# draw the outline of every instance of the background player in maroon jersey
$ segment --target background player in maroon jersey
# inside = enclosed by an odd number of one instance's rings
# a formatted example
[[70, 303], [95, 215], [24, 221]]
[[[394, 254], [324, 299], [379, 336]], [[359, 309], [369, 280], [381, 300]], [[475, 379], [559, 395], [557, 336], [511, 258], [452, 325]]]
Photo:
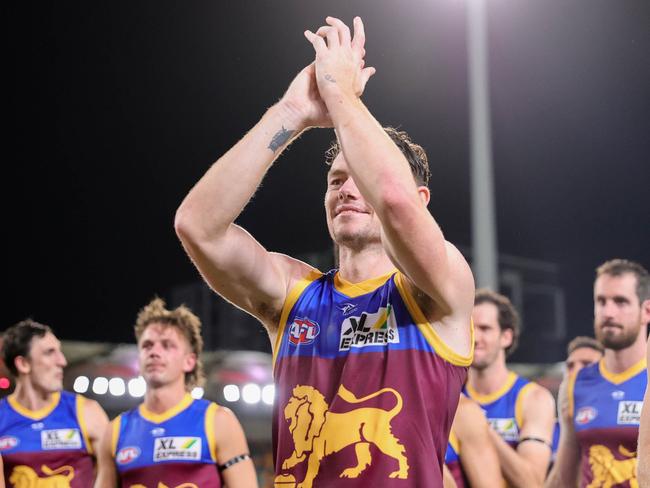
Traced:
[[[594, 327], [596, 338], [603, 344], [605, 352], [600, 364], [612, 375], [623, 375], [637, 365], [646, 355], [647, 324], [650, 319], [650, 277], [645, 269], [637, 263], [620, 259], [616, 259], [607, 262], [597, 268], [594, 286]], [[569, 408], [562, 408], [560, 444], [555, 464], [546, 482], [546, 487], [556, 487], [577, 486], [579, 474], [583, 463], [587, 462], [576, 434], [572, 413]], [[569, 400], [562, 397], [568, 394], [565, 388], [560, 388], [559, 405], [567, 405]], [[626, 482], [620, 486], [634, 486]], [[582, 479], [581, 486], [589, 482]], [[584, 465], [588, 472], [592, 469]], [[606, 397], [607, 391], [601, 396]]]
[[[11, 373], [16, 379], [15, 391], [6, 400], [14, 409], [34, 422], [41, 420], [47, 423], [48, 415], [38, 413], [57, 408], [52, 404], [63, 388], [63, 371], [67, 363], [61, 348], [61, 344], [49, 326], [41, 324], [30, 319], [26, 319], [4, 331], [2, 350], [4, 362]], [[94, 457], [103, 431], [108, 422], [108, 418], [99, 404], [93, 400], [82, 398], [83, 402], [77, 402], [77, 418], [69, 418], [70, 425], [76, 425], [81, 428], [77, 423], [82, 421], [89, 445], [88, 453]], [[78, 467], [75, 476], [79, 479], [93, 479], [92, 466], [88, 464], [89, 473], [80, 473]], [[13, 468], [8, 461], [9, 455], [4, 467], [8, 471], [7, 477]], [[57, 468], [56, 463], [48, 460], [48, 468]], [[0, 437], [12, 433], [0, 431]], [[57, 451], [49, 449], [50, 454]], [[62, 456], [67, 454], [62, 450]]]
[[[427, 187], [416, 182], [405, 157], [359, 98], [374, 69], [363, 66], [365, 36], [360, 18], [354, 19], [354, 36], [340, 20], [328, 17], [327, 24], [314, 33], [307, 31], [305, 35], [315, 48], [316, 60], [297, 75], [280, 101], [266, 112], [257, 125], [211, 167], [186, 197], [176, 214], [175, 228], [187, 252], [210, 286], [225, 298], [259, 319], [269, 332], [271, 342], [275, 344], [281, 312], [291, 289], [316, 271], [312, 266], [282, 254], [269, 252], [247, 232], [234, 223], [259, 186], [266, 172], [282, 151], [305, 130], [314, 127], [334, 127], [341, 149], [329, 170], [325, 206], [328, 229], [339, 250], [339, 277], [350, 283], [358, 283], [399, 270], [405, 276], [406, 286], [425, 313], [428, 324], [454, 353], [467, 358], [471, 353], [470, 318], [473, 301], [474, 283], [470, 268], [458, 250], [445, 240], [441, 230], [427, 209], [430, 194]], [[363, 483], [366, 472], [355, 480], [341, 480], [340, 483]], [[448, 404], [456, 403], [459, 396], [453, 395]], [[438, 431], [444, 431], [442, 418]]]
[[[521, 423], [513, 432], [510, 446], [494, 428], [489, 431], [497, 451], [503, 475], [510, 485], [523, 487], [542, 486], [546, 475], [551, 457], [551, 444], [555, 413], [555, 404], [551, 393], [541, 386], [531, 382], [527, 383], [516, 396], [509, 394], [510, 389], [507, 385], [515, 375], [507, 368], [506, 358], [516, 345], [519, 332], [518, 321], [518, 314], [507, 297], [488, 290], [477, 290], [473, 315], [476, 343], [474, 360], [470, 372], [467, 384], [467, 389], [469, 396], [483, 406], [489, 419], [497, 418], [511, 426], [516, 419], [516, 403], [520, 403], [521, 413]], [[507, 418], [502, 412], [491, 412], [488, 405], [510, 395]], [[510, 386], [516, 389], [516, 384]]]
[[[203, 345], [200, 333], [200, 320], [187, 308], [183, 306], [168, 311], [160, 298], [154, 300], [141, 310], [135, 328], [139, 357], [140, 370], [147, 387], [143, 404], [147, 411], [155, 415], [163, 415], [175, 408], [189, 395], [188, 390], [204, 381], [200, 357]], [[257, 486], [256, 476], [242, 428], [232, 411], [224, 407], [220, 407], [213, 411], [214, 438], [216, 445], [217, 465], [223, 465], [232, 462], [222, 473], [223, 480], [229, 488], [245, 488]], [[99, 469], [95, 488], [112, 488], [120, 485], [115, 463], [112, 443], [116, 441], [111, 423], [105, 430], [101, 443], [99, 455]], [[196, 419], [197, 424], [204, 425], [204, 419]], [[191, 479], [200, 486], [205, 486], [199, 481]]]

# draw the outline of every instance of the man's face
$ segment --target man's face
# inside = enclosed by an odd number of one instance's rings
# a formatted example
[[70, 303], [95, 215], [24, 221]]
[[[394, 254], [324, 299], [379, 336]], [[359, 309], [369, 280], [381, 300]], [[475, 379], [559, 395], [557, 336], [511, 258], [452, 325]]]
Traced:
[[342, 152], [338, 153], [327, 175], [327, 189], [325, 197], [325, 205], [328, 228], [331, 237], [338, 244], [354, 248], [360, 248], [371, 242], [381, 243], [381, 228], [380, 223], [373, 209], [363, 198], [349, 172], [347, 164]]
[[621, 350], [629, 347], [637, 340], [642, 328], [642, 309], [636, 293], [636, 276], [630, 272], [617, 276], [604, 274], [598, 277], [594, 285], [594, 325], [596, 338], [606, 349]]
[[602, 358], [602, 353], [590, 347], [580, 347], [571, 352], [567, 358], [565, 363], [566, 365], [567, 374], [570, 375], [578, 371], [584, 367], [588, 366], [598, 361]]
[[178, 382], [184, 383], [185, 373], [192, 371], [196, 363], [196, 355], [192, 353], [188, 342], [182, 334], [176, 327], [163, 324], [154, 321], [146, 327], [139, 340], [138, 344], [140, 371], [148, 386], [157, 388]]
[[481, 370], [485, 369], [494, 363], [499, 357], [502, 351], [512, 343], [512, 332], [509, 328], [502, 332], [498, 321], [498, 309], [493, 303], [482, 303], [474, 307], [472, 315], [475, 331], [475, 343], [474, 356], [472, 367]]
[[61, 349], [61, 342], [50, 332], [41, 337], [36, 336], [32, 338], [28, 356], [23, 367], [18, 370], [29, 375], [31, 382], [36, 388], [48, 393], [53, 393], [62, 389], [63, 385], [64, 367], [68, 364]]

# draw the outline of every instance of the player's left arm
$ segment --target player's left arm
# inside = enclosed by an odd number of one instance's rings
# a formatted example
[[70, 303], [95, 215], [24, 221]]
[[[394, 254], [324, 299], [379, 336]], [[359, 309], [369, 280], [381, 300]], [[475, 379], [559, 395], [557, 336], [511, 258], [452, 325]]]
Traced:
[[243, 430], [237, 418], [229, 408], [219, 407], [215, 412], [214, 433], [216, 448], [217, 464], [227, 488], [250, 488], [258, 486], [256, 473]]
[[90, 443], [90, 447], [94, 456], [97, 457], [100, 441], [109, 423], [109, 420], [107, 415], [99, 403], [94, 400], [85, 398], [83, 405], [83, 410], [81, 414], [83, 417], [86, 430]]
[[328, 27], [319, 29], [320, 35], [306, 33], [316, 52], [316, 74], [319, 91], [327, 107], [350, 172], [360, 192], [372, 207], [382, 224], [382, 236], [384, 246], [396, 265], [412, 282], [415, 286], [435, 302], [441, 318], [445, 318], [455, 330], [463, 329], [464, 344], [469, 352], [469, 320], [474, 298], [474, 280], [468, 264], [459, 251], [446, 241], [440, 228], [426, 207], [430, 196], [427, 186], [417, 186], [405, 157], [362, 102], [354, 90], [359, 74], [358, 66], [362, 61], [352, 48], [349, 30], [340, 20], [327, 17]]
[[[637, 468], [638, 486], [643, 487], [650, 486], [650, 390], [647, 386], [646, 389], [640, 421], [637, 456]], [[646, 354], [650, 362], [650, 338], [649, 340]]]
[[520, 433], [520, 442], [515, 451], [495, 432], [491, 432], [501, 464], [503, 474], [510, 486], [526, 488], [543, 486], [551, 457], [551, 447], [554, 423], [555, 402], [550, 392], [539, 385], [533, 385], [523, 400], [522, 411], [523, 418]]
[[4, 472], [2, 456], [0, 454], [0, 488], [5, 488]]

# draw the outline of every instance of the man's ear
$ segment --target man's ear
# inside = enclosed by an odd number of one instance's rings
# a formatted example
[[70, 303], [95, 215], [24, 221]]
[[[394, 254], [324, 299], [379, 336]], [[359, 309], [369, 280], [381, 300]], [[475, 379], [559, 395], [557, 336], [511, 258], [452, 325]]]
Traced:
[[29, 360], [29, 359], [24, 356], [18, 356], [14, 359], [14, 363], [18, 373], [27, 374], [31, 373], [31, 364]]
[[430, 189], [426, 186], [418, 186], [418, 193], [425, 206], [429, 204], [430, 198]]

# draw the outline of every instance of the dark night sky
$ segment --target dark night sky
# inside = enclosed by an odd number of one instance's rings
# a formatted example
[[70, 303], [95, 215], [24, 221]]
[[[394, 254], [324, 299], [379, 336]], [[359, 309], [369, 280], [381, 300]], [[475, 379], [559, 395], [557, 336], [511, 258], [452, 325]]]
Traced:
[[[319, 27], [329, 13], [348, 21], [360, 14], [367, 24], [367, 63], [378, 68], [363, 99], [382, 124], [401, 126], [428, 150], [433, 172], [433, 212], [451, 242], [470, 245], [468, 150], [468, 111], [464, 0], [264, 1], [223, 2], [50, 2], [4, 6], [9, 67], [4, 74], [12, 83], [5, 102], [10, 128], [5, 142], [3, 207], [5, 295], [1, 329], [27, 316], [52, 325], [62, 338], [129, 342], [136, 311], [156, 293], [165, 296], [173, 285], [194, 281], [198, 277], [172, 231], [174, 211], [187, 191], [215, 159], [236, 141], [282, 93], [294, 74], [314, 56], [301, 31]], [[500, 252], [558, 263], [566, 296], [569, 325], [573, 334], [591, 332], [593, 267], [611, 257], [629, 257], [650, 266], [650, 219], [647, 205], [650, 180], [650, 4], [645, 0], [566, 0], [561, 2], [489, 0], [489, 36], [493, 137]], [[312, 131], [303, 136], [275, 166], [240, 221], [268, 248], [296, 254], [329, 248], [322, 207], [325, 173], [322, 154], [333, 134], [328, 131]]]

